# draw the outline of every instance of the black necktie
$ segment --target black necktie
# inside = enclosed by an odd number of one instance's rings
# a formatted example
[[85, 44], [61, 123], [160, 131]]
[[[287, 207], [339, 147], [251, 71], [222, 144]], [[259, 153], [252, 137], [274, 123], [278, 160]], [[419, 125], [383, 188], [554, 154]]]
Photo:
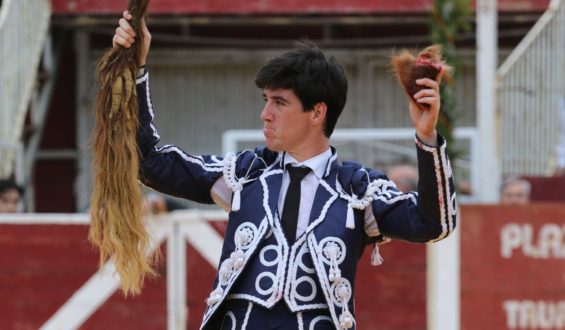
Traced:
[[292, 244], [295, 240], [300, 202], [301, 184], [301, 180], [310, 172], [310, 168], [304, 167], [296, 167], [288, 166], [287, 168], [290, 177], [290, 181], [285, 198], [281, 223], [290, 244]]

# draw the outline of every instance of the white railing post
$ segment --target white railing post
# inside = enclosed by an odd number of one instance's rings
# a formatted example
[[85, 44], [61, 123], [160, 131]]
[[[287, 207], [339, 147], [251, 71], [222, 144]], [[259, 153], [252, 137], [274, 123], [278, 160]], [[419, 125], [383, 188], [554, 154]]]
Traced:
[[478, 178], [480, 188], [477, 192], [480, 202], [493, 203], [498, 201], [499, 189], [501, 172], [500, 167], [499, 133], [496, 111], [496, 80], [497, 58], [497, 0], [478, 0], [476, 6], [477, 38], [477, 56], [476, 60], [477, 70], [477, 116], [479, 145], [482, 147], [479, 156]]
[[427, 245], [427, 295], [427, 329], [440, 330], [456, 330], [460, 329], [460, 229], [459, 225], [460, 217], [457, 220], [458, 226], [449, 237], [439, 242]]
[[186, 293], [186, 253], [185, 240], [178, 221], [173, 221], [170, 229], [171, 231], [168, 237], [167, 244], [167, 330], [182, 330], [186, 329], [187, 314]]

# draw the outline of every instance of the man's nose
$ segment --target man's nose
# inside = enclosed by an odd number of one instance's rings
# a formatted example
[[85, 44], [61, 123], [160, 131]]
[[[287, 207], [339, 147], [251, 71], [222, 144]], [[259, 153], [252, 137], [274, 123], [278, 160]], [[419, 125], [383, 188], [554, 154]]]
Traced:
[[268, 121], [272, 120], [272, 113], [270, 110], [270, 102], [266, 102], [264, 107], [261, 113], [261, 119], [264, 121]]

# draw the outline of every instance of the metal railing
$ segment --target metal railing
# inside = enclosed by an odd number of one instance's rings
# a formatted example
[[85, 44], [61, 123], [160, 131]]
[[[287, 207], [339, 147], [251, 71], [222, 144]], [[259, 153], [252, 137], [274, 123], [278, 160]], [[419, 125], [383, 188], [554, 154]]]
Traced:
[[565, 6], [563, 0], [552, 0], [547, 10], [501, 66], [497, 73], [499, 102], [498, 106], [500, 135], [500, 149], [502, 174], [539, 175], [550, 175], [555, 165], [555, 149], [559, 140], [560, 128], [560, 99], [565, 96]]
[[13, 171], [17, 148], [22, 132], [28, 107], [36, 81], [37, 70], [39, 65], [44, 41], [47, 35], [51, 13], [50, 0], [4, 0], [0, 9], [0, 177], [5, 177], [11, 175]]
[[[387, 151], [407, 157], [417, 159], [416, 149], [412, 145], [408, 146], [404, 146], [398, 143], [400, 141], [413, 141], [415, 134], [415, 128], [405, 127], [407, 128], [376, 128], [344, 129], [335, 129], [330, 139], [330, 143], [335, 146], [344, 142], [368, 142], [369, 145], [377, 150]], [[455, 165], [456, 167], [470, 172], [469, 179], [471, 183], [473, 191], [479, 191], [479, 177], [476, 169], [480, 166], [479, 161], [480, 147], [478, 143], [478, 133], [476, 127], [457, 127], [454, 131], [454, 137], [459, 141], [467, 140], [469, 144], [468, 155], [468, 161], [462, 159], [458, 159]], [[260, 143], [264, 141], [264, 136], [262, 130], [256, 129], [242, 129], [240, 130], [231, 130], [225, 131], [222, 135], [222, 154], [226, 154], [229, 152], [234, 152], [241, 149], [238, 143], [247, 142], [256, 142]]]

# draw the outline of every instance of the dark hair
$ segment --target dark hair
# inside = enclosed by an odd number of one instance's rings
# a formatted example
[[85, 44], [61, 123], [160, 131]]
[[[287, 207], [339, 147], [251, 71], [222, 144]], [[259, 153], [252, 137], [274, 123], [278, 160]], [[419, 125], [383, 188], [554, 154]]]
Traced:
[[320, 49], [313, 43], [308, 41], [302, 41], [297, 49], [272, 59], [259, 69], [256, 75], [255, 84], [262, 89], [268, 88], [273, 89], [291, 89], [301, 101], [305, 112], [312, 110], [317, 103], [324, 102], [327, 107], [326, 120], [324, 126], [324, 134], [329, 138], [345, 105], [347, 94], [347, 80], [343, 68], [332, 55], [328, 60]]
[[14, 189], [18, 191], [20, 195], [23, 195], [23, 188], [16, 184], [15, 181], [14, 181], [10, 179], [3, 179], [1, 180], [0, 181], [0, 195], [1, 195], [7, 191], [10, 190]]

